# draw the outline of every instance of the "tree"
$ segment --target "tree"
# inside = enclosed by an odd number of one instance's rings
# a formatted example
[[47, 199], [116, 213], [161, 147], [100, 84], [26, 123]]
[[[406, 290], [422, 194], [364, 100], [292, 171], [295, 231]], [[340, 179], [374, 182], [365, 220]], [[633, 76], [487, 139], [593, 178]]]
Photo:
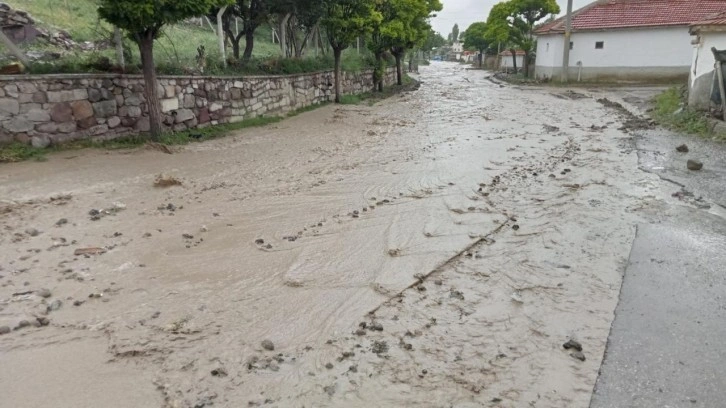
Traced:
[[446, 44], [446, 40], [441, 34], [437, 32], [430, 28], [426, 39], [421, 47], [422, 52], [430, 53], [434, 49], [444, 46]]
[[335, 102], [339, 104], [341, 95], [341, 61], [342, 51], [349, 47], [359, 36], [369, 33], [372, 29], [382, 18], [380, 13], [375, 8], [372, 0], [324, 0], [324, 8], [325, 12], [321, 22], [327, 34], [330, 45], [333, 50], [334, 58]]
[[525, 75], [528, 75], [528, 67], [531, 54], [535, 47], [536, 43], [533, 33], [536, 22], [552, 14], [559, 13], [560, 9], [555, 0], [512, 0], [505, 2], [499, 3], [491, 9], [487, 22], [487, 38], [491, 42], [496, 42], [510, 48], [514, 64], [515, 73], [517, 69], [516, 60], [516, 48], [522, 49], [525, 53], [524, 62]]
[[525, 75], [528, 75], [531, 53], [536, 49], [536, 40], [533, 34], [534, 28], [536, 23], [549, 15], [560, 13], [560, 8], [555, 0], [511, 0], [512, 6], [510, 18], [510, 24], [513, 32], [512, 41], [525, 52], [524, 64]]
[[[237, 0], [224, 12], [222, 25], [225, 36], [231, 40], [234, 58], [240, 60], [240, 43], [242, 38], [245, 37], [245, 47], [241, 59], [248, 62], [251, 58], [254, 46], [254, 32], [259, 26], [267, 21], [269, 15], [268, 2], [265, 0]], [[242, 23], [242, 29], [237, 33], [232, 29], [237, 18], [241, 19]], [[217, 10], [212, 11], [216, 15]]]
[[139, 47], [145, 83], [145, 93], [149, 114], [151, 139], [157, 140], [162, 132], [161, 110], [157, 88], [156, 74], [153, 53], [154, 40], [159, 36], [163, 27], [192, 17], [206, 15], [212, 7], [222, 5], [230, 0], [178, 0], [170, 1], [148, 0], [99, 0], [98, 14], [101, 18], [126, 31], [130, 37]]
[[[513, 8], [511, 2], [501, 2], [492, 7], [486, 22], [486, 29], [485, 38], [491, 43], [498, 44], [500, 48], [506, 48], [511, 45], [512, 29], [509, 23], [509, 18], [513, 12]], [[517, 71], [516, 52], [515, 48], [509, 48], [512, 53], [514, 70]]]
[[403, 85], [403, 79], [402, 60], [407, 50], [424, 43], [431, 29], [429, 19], [433, 13], [442, 9], [442, 5], [439, 0], [389, 0], [387, 3], [391, 13], [387, 17], [387, 22], [384, 26], [383, 34], [386, 39], [386, 43], [390, 44], [390, 49], [396, 60], [397, 76], [397, 85]]
[[482, 22], [475, 22], [468, 27], [464, 34], [464, 48], [479, 50], [479, 66], [481, 69], [484, 52], [489, 48], [490, 44], [486, 37], [486, 23]]
[[451, 40], [452, 44], [458, 41], [459, 40], [459, 36], [460, 30], [457, 22], [455, 24], [452, 29], [451, 36]]

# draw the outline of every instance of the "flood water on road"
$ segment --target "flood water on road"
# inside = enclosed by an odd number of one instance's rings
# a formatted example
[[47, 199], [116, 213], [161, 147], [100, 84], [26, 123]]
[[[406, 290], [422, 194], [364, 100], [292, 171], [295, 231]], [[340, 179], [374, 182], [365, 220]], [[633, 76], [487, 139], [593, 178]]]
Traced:
[[[264, 128], [245, 130], [229, 137], [187, 146], [170, 156], [156, 151], [71, 151], [55, 154], [46, 162], [0, 166], [0, 193], [3, 209], [0, 263], [0, 327], [39, 317], [55, 298], [63, 305], [49, 313], [49, 327], [23, 329], [0, 338], [0, 383], [12, 385], [1, 407], [32, 393], [38, 406], [58, 398], [60, 390], [83, 389], [109, 397], [104, 406], [418, 406], [587, 407], [600, 365], [637, 219], [663, 211], [657, 177], [637, 170], [637, 155], [617, 113], [602, 106], [591, 96], [558, 89], [523, 89], [491, 83], [486, 72], [469, 70], [458, 64], [438, 63], [420, 69], [421, 89], [374, 104], [327, 106]], [[43, 371], [24, 363], [26, 355], [44, 355], [62, 346], [64, 358]], [[183, 185], [164, 189], [152, 187], [157, 174], [174, 175]], [[571, 338], [583, 343], [584, 362], [560, 346]], [[112, 371], [98, 388], [88, 361]], [[74, 250], [86, 247], [104, 247], [101, 255], [76, 256]], [[72, 373], [66, 381], [42, 394], [33, 391], [58, 382], [59, 372]], [[48, 300], [33, 294], [12, 294], [48, 288], [53, 294]], [[111, 209], [107, 215], [91, 221], [90, 209]], [[29, 227], [41, 231], [36, 237], [25, 233]], [[149, 395], [132, 402], [129, 395]]]

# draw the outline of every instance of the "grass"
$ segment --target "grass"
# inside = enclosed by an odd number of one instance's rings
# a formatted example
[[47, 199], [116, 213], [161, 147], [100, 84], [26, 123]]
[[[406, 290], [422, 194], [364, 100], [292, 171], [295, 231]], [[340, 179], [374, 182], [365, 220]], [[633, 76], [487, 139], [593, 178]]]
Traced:
[[[158, 73], [162, 75], [185, 75], [198, 71], [197, 48], [203, 46], [205, 50], [205, 60], [204, 75], [280, 75], [329, 70], [333, 68], [332, 52], [324, 56], [320, 50], [308, 49], [308, 57], [296, 59], [282, 58], [278, 44], [272, 43], [272, 31], [269, 25], [263, 24], [256, 31], [252, 61], [224, 66], [215, 33], [205, 21], [203, 26], [192, 24], [179, 24], [165, 27], [162, 34], [155, 44], [155, 60]], [[93, 41], [112, 41], [112, 27], [98, 18], [96, 0], [7, 0], [8, 4], [15, 9], [29, 12], [39, 25], [51, 31], [67, 30], [76, 42]], [[22, 46], [26, 50], [59, 52], [62, 58], [50, 62], [33, 64], [28, 71], [33, 74], [66, 73], [108, 72], [115, 59], [115, 51], [111, 49], [96, 51], [70, 51], [57, 48], [37, 40], [34, 44]], [[358, 71], [373, 66], [368, 50], [363, 47], [360, 54], [353, 48], [344, 51], [342, 65], [344, 71]], [[125, 39], [127, 73], [139, 73], [140, 56], [137, 46], [129, 40]], [[227, 48], [227, 58], [231, 57], [232, 49]], [[244, 39], [240, 45], [244, 50]], [[0, 45], [0, 55], [4, 49]]]
[[654, 100], [654, 108], [652, 114], [653, 118], [660, 124], [668, 128], [673, 130], [721, 140], [726, 140], [726, 135], [722, 134], [715, 134], [706, 117], [703, 113], [689, 109], [686, 105], [684, 95], [679, 88], [673, 87], [656, 96]]

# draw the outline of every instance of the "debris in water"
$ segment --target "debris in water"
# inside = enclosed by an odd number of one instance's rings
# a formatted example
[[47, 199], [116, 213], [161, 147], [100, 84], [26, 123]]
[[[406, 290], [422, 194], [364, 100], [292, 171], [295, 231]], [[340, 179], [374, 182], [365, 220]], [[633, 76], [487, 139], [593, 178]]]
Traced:
[[161, 174], [157, 176], [153, 184], [155, 187], [162, 188], [174, 186], [178, 186], [183, 185], [181, 181], [173, 176]]
[[578, 342], [574, 340], [570, 339], [570, 340], [563, 344], [563, 348], [568, 349], [573, 349], [577, 351], [582, 351], [582, 345]]
[[687, 168], [690, 170], [694, 171], [698, 171], [702, 169], [703, 167], [703, 163], [697, 160], [689, 159], [687, 162]]

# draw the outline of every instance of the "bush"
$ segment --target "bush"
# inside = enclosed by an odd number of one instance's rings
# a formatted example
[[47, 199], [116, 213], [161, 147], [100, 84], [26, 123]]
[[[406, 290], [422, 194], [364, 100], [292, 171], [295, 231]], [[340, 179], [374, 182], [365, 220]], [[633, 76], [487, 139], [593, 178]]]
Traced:
[[654, 119], [661, 124], [674, 130], [705, 136], [711, 135], [711, 131], [706, 117], [702, 113], [688, 109], [684, 102], [684, 98], [678, 88], [671, 88], [655, 97]]

